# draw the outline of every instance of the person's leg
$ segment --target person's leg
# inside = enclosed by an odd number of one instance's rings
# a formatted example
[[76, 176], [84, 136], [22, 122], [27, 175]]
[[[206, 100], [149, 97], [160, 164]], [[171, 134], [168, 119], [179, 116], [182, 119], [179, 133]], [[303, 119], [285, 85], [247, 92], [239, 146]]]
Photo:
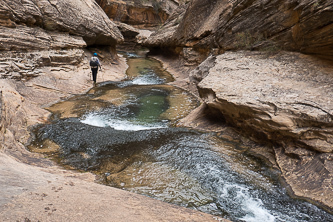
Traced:
[[97, 75], [98, 68], [93, 68], [91, 69], [92, 71], [92, 75], [94, 83], [96, 83]]
[[96, 69], [95, 80], [95, 84], [97, 81], [97, 79], [98, 67]]

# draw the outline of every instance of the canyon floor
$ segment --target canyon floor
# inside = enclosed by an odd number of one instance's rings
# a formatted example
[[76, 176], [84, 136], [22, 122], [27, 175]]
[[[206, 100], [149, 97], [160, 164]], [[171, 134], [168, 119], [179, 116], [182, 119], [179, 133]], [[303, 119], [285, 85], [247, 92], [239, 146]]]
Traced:
[[[29, 130], [31, 126], [40, 123], [45, 123], [50, 113], [43, 108], [60, 100], [85, 92], [93, 87], [90, 70], [87, 64], [82, 64], [78, 67], [70, 66], [43, 70], [43, 74], [30, 80], [18, 82], [4, 79], [0, 80], [0, 86], [3, 96], [2, 106], [3, 112], [2, 120], [5, 126], [2, 130], [4, 140], [3, 147], [0, 151], [0, 177], [1, 181], [0, 190], [0, 221], [7, 221], [134, 221], [227, 221], [217, 217], [189, 209], [165, 203], [154, 199], [96, 183], [94, 174], [88, 173], [82, 173], [62, 168], [40, 154], [29, 152], [24, 146], [29, 140]], [[103, 64], [103, 70], [98, 74], [97, 82], [110, 81], [117, 81], [124, 78], [127, 67], [125, 59], [121, 56], [116, 63]]]
[[[0, 197], [0, 221], [198, 221], [228, 221], [211, 215], [169, 204], [143, 196], [95, 183], [95, 176], [90, 173], [83, 173], [62, 168], [40, 154], [29, 152], [25, 146], [31, 139], [30, 130], [34, 125], [47, 122], [50, 114], [45, 108], [57, 102], [78, 94], [82, 94], [93, 88], [87, 56], [79, 66], [64, 66], [56, 68], [44, 68], [43, 72], [37, 77], [20, 81], [5, 79], [0, 79], [0, 88], [2, 95], [0, 121], [4, 127], [0, 128], [3, 140], [0, 156]], [[269, 114], [249, 119], [250, 121], [263, 117], [272, 116], [268, 123], [276, 120], [275, 128], [281, 125], [282, 132], [297, 129], [296, 120], [285, 123], [285, 118], [279, 119], [278, 113], [288, 113], [289, 120], [292, 114], [304, 113], [300, 108], [283, 111], [290, 103], [291, 98], [285, 95], [291, 90], [298, 95], [299, 104], [307, 104], [314, 97], [316, 106], [310, 106], [310, 114], [314, 114], [313, 120], [330, 115], [331, 108], [331, 75], [333, 68], [330, 62], [323, 62], [308, 56], [290, 53], [265, 57], [251, 53], [245, 54], [227, 53], [220, 56], [211, 64], [204, 65], [195, 71], [208, 70], [200, 85], [202, 92], [212, 92], [211, 87], [215, 90], [216, 98], [207, 93], [206, 104], [224, 108], [228, 106], [222, 104], [218, 97], [228, 87], [232, 87], [226, 92], [237, 90], [229, 97], [243, 99], [234, 104], [245, 104], [239, 107], [251, 107], [257, 101], [265, 101], [264, 96], [273, 96], [281, 100], [282, 106], [271, 114], [271, 106], [267, 106], [272, 99], [256, 106], [253, 110], [265, 111]], [[274, 168], [279, 169], [292, 194], [302, 198], [315, 201], [331, 210], [332, 202], [331, 176], [332, 172], [331, 163], [332, 153], [330, 149], [312, 150], [291, 146], [283, 152], [281, 147], [277, 146], [273, 149], [258, 152], [270, 161]], [[98, 73], [97, 82], [118, 81], [125, 77], [127, 66], [125, 58], [120, 55], [117, 60], [102, 58], [102, 71]], [[163, 62], [164, 66], [176, 79], [172, 84], [198, 94], [195, 84], [190, 84], [187, 75], [191, 70], [180, 62], [162, 57], [155, 57]], [[219, 132], [225, 129], [219, 125], [200, 118], [203, 105], [179, 123], [183, 125], [197, 128], [201, 126], [208, 130]], [[325, 133], [331, 138], [331, 123], [328, 121]], [[279, 85], [284, 80], [289, 89], [272, 87]], [[317, 129], [314, 125], [303, 129], [310, 132]], [[289, 153], [299, 156], [298, 162], [291, 158]], [[324, 96], [319, 89], [324, 89], [328, 92]], [[302, 73], [310, 73], [307, 80]], [[319, 124], [326, 124], [327, 120], [323, 119]], [[317, 111], [329, 110], [323, 114]], [[317, 183], [322, 178], [324, 183]], [[230, 74], [234, 70], [237, 74]], [[305, 102], [299, 101], [303, 97]], [[314, 139], [312, 133], [309, 138]], [[265, 124], [266, 118], [261, 121]], [[295, 118], [299, 121], [300, 117]]]

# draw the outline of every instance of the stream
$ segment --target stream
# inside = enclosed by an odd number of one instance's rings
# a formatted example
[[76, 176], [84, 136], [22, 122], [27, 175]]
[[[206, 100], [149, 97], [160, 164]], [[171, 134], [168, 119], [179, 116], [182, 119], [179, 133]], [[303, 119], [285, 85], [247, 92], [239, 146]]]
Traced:
[[83, 95], [78, 95], [47, 108], [53, 113], [49, 124], [37, 126], [34, 131], [35, 138], [28, 148], [34, 152], [44, 153], [67, 168], [92, 172], [98, 175], [98, 182], [174, 204], [197, 210], [236, 221], [258, 222], [289, 221], [333, 221], [333, 215], [305, 201], [291, 198], [278, 181], [279, 173], [268, 167], [258, 159], [243, 152], [245, 145], [223, 139], [212, 133], [206, 133], [186, 128], [174, 127], [178, 120], [184, 117], [200, 104], [195, 97], [183, 90], [166, 83], [174, 81], [172, 76], [164, 70], [159, 62], [153, 59], [128, 53], [126, 57], [129, 66], [126, 79], [119, 82], [102, 82]]

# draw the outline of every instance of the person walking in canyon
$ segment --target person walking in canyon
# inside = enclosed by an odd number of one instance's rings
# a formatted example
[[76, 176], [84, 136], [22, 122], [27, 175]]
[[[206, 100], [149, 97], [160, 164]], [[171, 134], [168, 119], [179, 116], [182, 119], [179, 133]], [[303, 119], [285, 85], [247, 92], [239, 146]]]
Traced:
[[97, 53], [94, 53], [90, 60], [90, 65], [92, 73], [93, 81], [94, 81], [94, 85], [96, 85], [97, 75], [98, 71], [98, 67], [99, 67], [101, 72], [101, 65], [99, 60], [97, 56], [98, 56]]

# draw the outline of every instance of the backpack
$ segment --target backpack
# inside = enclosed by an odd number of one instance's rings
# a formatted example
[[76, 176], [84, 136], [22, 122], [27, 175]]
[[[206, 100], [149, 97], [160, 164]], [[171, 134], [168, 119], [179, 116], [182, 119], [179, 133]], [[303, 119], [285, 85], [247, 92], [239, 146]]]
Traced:
[[98, 59], [97, 57], [92, 57], [90, 61], [90, 66], [98, 67], [99, 66]]

